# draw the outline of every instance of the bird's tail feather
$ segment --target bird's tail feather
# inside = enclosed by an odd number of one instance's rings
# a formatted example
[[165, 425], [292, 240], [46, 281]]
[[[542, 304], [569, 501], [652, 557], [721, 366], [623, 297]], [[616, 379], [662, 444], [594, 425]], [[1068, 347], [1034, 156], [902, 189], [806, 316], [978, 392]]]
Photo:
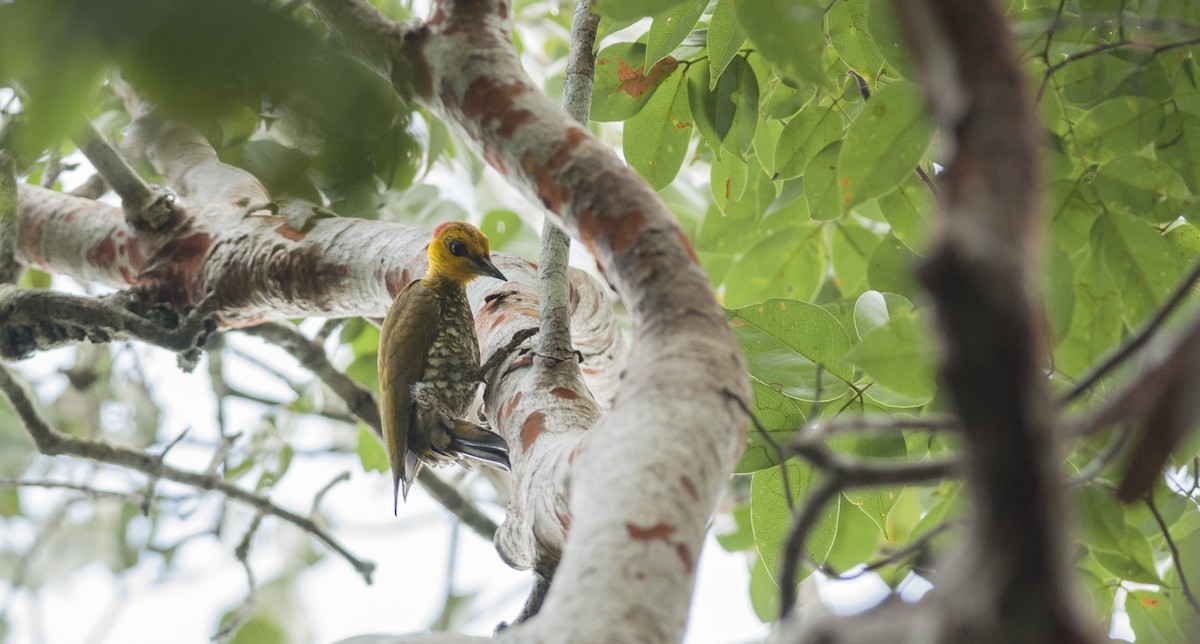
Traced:
[[451, 428], [452, 439], [451, 448], [464, 458], [506, 471], [510, 470], [510, 464], [507, 445], [499, 435], [469, 421], [458, 419]]

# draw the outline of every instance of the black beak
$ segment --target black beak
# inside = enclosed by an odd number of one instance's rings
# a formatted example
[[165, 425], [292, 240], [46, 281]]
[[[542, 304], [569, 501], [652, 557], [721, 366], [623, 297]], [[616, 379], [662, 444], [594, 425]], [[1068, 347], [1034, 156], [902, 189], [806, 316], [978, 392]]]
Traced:
[[473, 267], [479, 274], [489, 276], [504, 281], [508, 281], [504, 275], [492, 262], [488, 257], [472, 257], [470, 261]]

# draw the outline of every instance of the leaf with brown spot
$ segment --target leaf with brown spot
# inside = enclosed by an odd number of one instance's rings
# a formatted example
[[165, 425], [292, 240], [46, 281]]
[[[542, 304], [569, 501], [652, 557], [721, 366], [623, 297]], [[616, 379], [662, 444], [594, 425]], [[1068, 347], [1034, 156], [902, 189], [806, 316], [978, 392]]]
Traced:
[[592, 97], [591, 119], [597, 121], [624, 121], [641, 111], [660, 85], [678, 66], [677, 60], [667, 58], [651, 67], [649, 73], [645, 73], [644, 64], [646, 48], [643, 43], [625, 43], [613, 44], [601, 51], [597, 59]]
[[634, 70], [623, 60], [618, 60], [617, 76], [619, 81], [618, 92], [625, 92], [632, 98], [638, 98], [668, 76], [677, 67], [677, 61], [673, 58], [668, 56], [652, 66], [648, 73], [643, 73], [644, 65]]

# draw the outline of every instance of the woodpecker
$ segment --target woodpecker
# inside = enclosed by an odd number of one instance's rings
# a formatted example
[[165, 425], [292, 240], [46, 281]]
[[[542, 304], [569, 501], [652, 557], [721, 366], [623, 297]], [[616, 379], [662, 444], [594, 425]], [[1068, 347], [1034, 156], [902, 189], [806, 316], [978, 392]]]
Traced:
[[394, 481], [394, 513], [402, 492], [404, 498], [423, 464], [436, 465], [469, 460], [508, 470], [507, 446], [501, 437], [464, 418], [481, 380], [479, 347], [465, 286], [480, 275], [507, 280], [490, 259], [489, 240], [480, 230], [464, 222], [448, 222], [436, 227], [428, 248], [428, 275], [409, 284], [395, 299], [383, 321], [378, 361], [384, 439]]

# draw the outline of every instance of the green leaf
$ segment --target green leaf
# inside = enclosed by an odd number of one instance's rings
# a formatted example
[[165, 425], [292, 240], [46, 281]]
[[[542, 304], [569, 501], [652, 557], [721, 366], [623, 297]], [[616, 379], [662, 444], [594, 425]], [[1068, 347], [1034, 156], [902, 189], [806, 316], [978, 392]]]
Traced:
[[933, 134], [932, 124], [926, 113], [920, 90], [914, 83], [899, 81], [880, 89], [866, 104], [847, 130], [838, 161], [838, 182], [841, 206], [846, 208], [886, 194], [911, 175], [929, 147]]
[[936, 349], [925, 326], [919, 322], [915, 313], [901, 312], [890, 316], [888, 322], [866, 334], [858, 345], [846, 356], [846, 360], [857, 365], [878, 384], [902, 395], [927, 401], [931, 399], [936, 389], [934, 360]]
[[830, 242], [834, 275], [839, 289], [845, 296], [851, 296], [860, 292], [865, 284], [869, 260], [875, 248], [881, 240], [881, 235], [851, 220], [834, 224], [830, 231], [831, 238]]
[[932, 194], [929, 189], [914, 171], [898, 187], [878, 199], [879, 208], [891, 228], [894, 235], [907, 247], [918, 254], [924, 250], [929, 230], [933, 206]]
[[810, 162], [816, 154], [827, 146], [841, 139], [844, 126], [842, 116], [831, 106], [812, 105], [796, 114], [786, 125], [779, 137], [775, 151], [775, 178], [785, 180], [801, 176]]
[[654, 95], [641, 111], [626, 121], [623, 136], [623, 149], [627, 162], [645, 178], [655, 190], [660, 190], [670, 184], [678, 173], [686, 156], [692, 129], [687, 97], [683, 84], [683, 75], [672, 75]]
[[825, 45], [825, 39], [822, 27], [822, 6], [813, 0], [733, 0], [738, 19], [759, 54], [776, 68], [781, 76], [794, 81], [805, 80], [816, 83], [824, 83], [824, 67], [822, 59]]
[[1182, 537], [1173, 531], [1180, 560], [1169, 568], [1164, 578], [1164, 583], [1168, 588], [1167, 593], [1170, 599], [1173, 613], [1182, 631], [1186, 633], [1200, 632], [1200, 617], [1191, 606], [1186, 596], [1182, 591], [1177, 565], [1181, 568], [1184, 575], [1193, 591], [1200, 586], [1200, 531], [1194, 531]]
[[645, 70], [646, 45], [639, 43], [618, 43], [601, 50], [597, 56], [595, 79], [592, 95], [591, 119], [595, 121], [625, 121], [640, 111], [650, 99], [661, 84], [675, 72], [678, 63], [668, 57], [652, 66], [649, 71]]
[[814, 220], [832, 220], [841, 217], [842, 210], [837, 183], [837, 162], [842, 145], [842, 141], [835, 141], [819, 151], [806, 166], [804, 174], [804, 184], [805, 196], [809, 206], [810, 214]]
[[1094, 181], [1096, 191], [1106, 205], [1155, 223], [1166, 223], [1194, 210], [1195, 200], [1184, 181], [1174, 169], [1161, 161], [1138, 155], [1122, 155], [1101, 166]]
[[744, 306], [773, 297], [809, 300], [815, 295], [823, 279], [826, 262], [824, 241], [821, 227], [814, 223], [799, 223], [774, 232], [748, 250], [731, 268], [726, 280], [725, 304], [732, 308]]
[[686, 0], [596, 0], [593, 6], [595, 12], [599, 15], [616, 21], [631, 20], [648, 16], [655, 16], [665, 13]]
[[690, 66], [687, 70], [689, 105], [697, 130], [716, 158], [720, 155], [722, 144], [732, 125], [737, 106], [732, 95], [737, 86], [736, 73], [729, 74], [730, 67], [714, 81], [710, 90], [710, 77], [711, 71], [707, 60], [703, 60]]
[[889, 75], [908, 78], [912, 78], [915, 71], [904, 36], [895, 16], [895, 4], [887, 0], [870, 0], [867, 19], [867, 26], [872, 41], [888, 67]]
[[488, 238], [491, 249], [507, 249], [522, 232], [527, 232], [524, 224], [519, 215], [512, 210], [504, 209], [492, 209], [485, 214], [480, 225], [480, 229]]
[[1055, 246], [1052, 252], [1048, 254], [1046, 263], [1043, 269], [1043, 288], [1046, 294], [1044, 301], [1052, 335], [1051, 341], [1055, 347], [1066, 337], [1069, 332], [1075, 305], [1074, 270], [1069, 256], [1061, 247]]
[[[751, 509], [749, 503], [743, 503], [734, 507], [730, 513], [733, 525], [729, 525], [723, 521], [719, 521], [714, 527], [714, 536], [719, 545], [728, 552], [741, 552], [754, 547], [755, 543], [750, 518]], [[722, 530], [724, 526], [732, 529], [726, 531]]]
[[1122, 579], [1138, 583], [1159, 584], [1161, 580], [1155, 570], [1153, 550], [1145, 536], [1132, 527], [1127, 527], [1119, 544], [1119, 550], [1104, 550], [1092, 547], [1091, 553], [1103, 567]]
[[346, 369], [345, 373], [363, 386], [372, 391], [377, 391], [379, 388], [378, 369], [378, 361], [376, 353], [358, 355]]
[[[818, 473], [809, 466], [790, 460], [784, 466], [758, 471], [751, 476], [751, 521], [760, 556], [775, 585], [783, 585], [779, 576], [783, 558], [783, 550], [791, 528], [792, 520], [783, 481], [785, 470], [794, 504], [802, 503], [809, 489], [815, 484]], [[816, 563], [824, 562], [832, 547], [840, 513], [840, 503], [835, 502], [826, 507], [808, 535], [803, 551]], [[813, 572], [805, 566], [801, 566], [797, 578], [793, 583], [798, 583]]]
[[904, 297], [891, 293], [883, 293], [869, 289], [856, 299], [853, 315], [856, 333], [861, 338], [872, 331], [885, 325], [893, 315], [910, 313], [913, 309], [911, 302]]
[[390, 471], [389, 460], [381, 442], [366, 425], [359, 423], [359, 431], [357, 439], [356, 451], [359, 457], [365, 472], [376, 471], [386, 474]]
[[1078, 266], [1073, 276], [1074, 303], [1069, 332], [1058, 344], [1054, 354], [1056, 368], [1069, 377], [1078, 377], [1119, 342], [1122, 326], [1121, 296], [1099, 256], [1091, 256]]
[[734, 61], [727, 67], [720, 82], [724, 82], [724, 76], [734, 73], [738, 82], [732, 97], [737, 105], [731, 129], [723, 143], [726, 149], [743, 157], [752, 147], [755, 133], [760, 117], [758, 109], [759, 99], [759, 84], [753, 67], [742, 57], [735, 57]]
[[1174, 246], [1151, 224], [1124, 214], [1113, 212], [1099, 218], [1092, 229], [1093, 244], [1117, 287], [1124, 306], [1123, 313], [1128, 325], [1134, 327], [1153, 312], [1174, 287], [1177, 281], [1194, 259]]
[[1155, 143], [1155, 154], [1157, 159], [1167, 164], [1176, 170], [1193, 193], [1200, 193], [1200, 116], [1187, 112], [1175, 111], [1166, 116], [1163, 128]]
[[868, 25], [869, 0], [839, 0], [830, 7], [825, 17], [826, 25], [831, 45], [845, 64], [869, 82], [873, 81], [883, 65], [883, 59], [871, 37]]
[[921, 292], [914, 276], [915, 256], [893, 235], [889, 235], [881, 241], [872, 254], [868, 267], [868, 286], [876, 291], [896, 293], [911, 300], [920, 298]]
[[798, 401], [785, 395], [776, 389], [752, 377], [751, 381], [753, 392], [752, 414], [769, 437], [765, 437], [753, 424], [748, 431], [746, 448], [733, 473], [742, 474], [749, 473], [781, 464], [781, 460], [775, 446], [786, 446], [787, 441], [805, 423], [805, 415]]
[[747, 35], [737, 20], [734, 0], [717, 0], [713, 11], [706, 38], [706, 42], [712, 76], [710, 82], [710, 90], [715, 89], [717, 80], [744, 43]]
[[840, 500], [838, 527], [830, 553], [827, 557], [826, 564], [839, 571], [844, 571], [866, 562], [876, 551], [883, 537], [875, 522], [861, 507], [853, 502], [844, 493]]
[[[735, 335], [747, 358], [750, 373], [764, 383], [791, 397], [803, 400], [833, 400], [844, 394], [853, 375], [851, 370], [842, 363], [842, 358], [850, 348], [849, 336], [834, 316], [821, 308], [802, 301], [775, 299], [756, 305], [725, 311]], [[822, 372], [819, 381], [821, 391], [817, 394], [819, 364]]]
[[1090, 162], [1103, 162], [1121, 155], [1136, 153], [1152, 143], [1164, 126], [1164, 112], [1160, 102], [1146, 98], [1125, 96], [1108, 100], [1084, 114], [1075, 127], [1075, 138], [1081, 155]]
[[737, 202], [745, 193], [749, 178], [749, 170], [747, 162], [732, 154], [727, 154], [718, 158], [714, 158], [710, 165], [710, 189], [714, 199], [714, 203], [721, 212], [727, 212], [730, 201]]
[[1145, 590], [1130, 590], [1126, 597], [1125, 608], [1130, 620], [1130, 624], [1139, 641], [1147, 641], [1182, 644], [1189, 641], [1176, 622], [1168, 597], [1160, 592]]
[[750, 601], [756, 616], [765, 624], [771, 624], [779, 618], [780, 612], [780, 592], [765, 564], [761, 557], [755, 557], [751, 566], [749, 588]]
[[743, 57], [735, 57], [721, 75], [714, 88], [710, 91], [709, 68], [703, 61], [688, 70], [688, 92], [690, 108], [698, 130], [717, 157], [723, 147], [741, 157], [751, 148], [759, 116], [757, 107], [759, 97], [758, 83], [752, 67]]
[[[898, 433], [886, 436], [846, 435], [830, 441], [830, 446], [835, 450], [865, 459], [882, 459], [901, 460], [908, 455], [905, 438]], [[884, 538], [890, 538], [887, 532], [887, 518], [903, 490], [903, 486], [888, 486], [882, 487], [857, 488], [846, 490], [844, 495], [847, 500], [870, 518]]]
[[1074, 495], [1073, 501], [1080, 523], [1080, 534], [1085, 543], [1092, 547], [1109, 550], [1117, 550], [1125, 529], [1124, 508], [1110, 491], [1095, 485], [1084, 485]]
[[707, 5], [707, 0], [684, 0], [684, 1], [655, 16], [647, 34], [646, 43], [647, 51], [645, 64], [653, 65], [672, 53], [692, 31]]

